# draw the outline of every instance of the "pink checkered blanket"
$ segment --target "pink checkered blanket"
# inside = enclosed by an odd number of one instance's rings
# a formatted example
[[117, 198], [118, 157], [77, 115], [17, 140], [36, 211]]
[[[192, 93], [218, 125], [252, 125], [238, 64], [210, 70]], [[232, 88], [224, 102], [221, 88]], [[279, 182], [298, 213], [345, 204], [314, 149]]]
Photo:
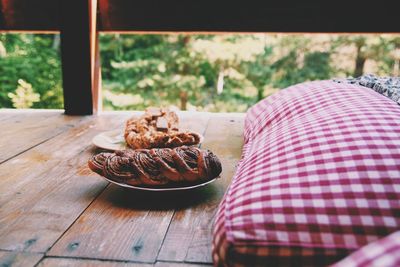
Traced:
[[396, 231], [398, 232], [393, 233], [388, 236], [366, 245], [339, 262], [331, 266], [332, 267], [395, 267], [400, 266], [400, 231]]
[[248, 111], [245, 123], [243, 154], [231, 184], [217, 212], [214, 230], [213, 257], [215, 265], [227, 266], [322, 266], [334, 263], [363, 246], [400, 229], [400, 107], [394, 102], [375, 92], [356, 85], [335, 83], [331, 81], [319, 81], [295, 85], [261, 101]]

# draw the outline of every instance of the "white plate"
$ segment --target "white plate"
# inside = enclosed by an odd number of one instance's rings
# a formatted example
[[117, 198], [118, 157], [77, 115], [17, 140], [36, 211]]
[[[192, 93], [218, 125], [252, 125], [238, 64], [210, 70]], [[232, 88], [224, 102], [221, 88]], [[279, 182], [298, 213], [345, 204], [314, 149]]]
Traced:
[[139, 190], [148, 191], [155, 191], [159, 192], [164, 191], [177, 191], [188, 190], [204, 186], [209, 184], [215, 181], [217, 178], [198, 184], [186, 186], [174, 187], [148, 187], [134, 186], [117, 182], [109, 179], [105, 177], [101, 176], [103, 178], [112, 183], [122, 187]]
[[[92, 139], [92, 143], [96, 146], [103, 149], [115, 151], [116, 150], [123, 150], [129, 148], [126, 143], [124, 138], [123, 133], [121, 130], [117, 129], [118, 130], [114, 130], [102, 132], [97, 135]], [[190, 131], [199, 135], [200, 139], [200, 144], [203, 142], [204, 138], [201, 134], [197, 133], [198, 132]]]
[[119, 129], [116, 130], [106, 131], [98, 134], [92, 139], [92, 143], [96, 146], [103, 149], [115, 151], [113, 150], [121, 150], [126, 149], [128, 148], [125, 142], [124, 135], [123, 137], [123, 132]]

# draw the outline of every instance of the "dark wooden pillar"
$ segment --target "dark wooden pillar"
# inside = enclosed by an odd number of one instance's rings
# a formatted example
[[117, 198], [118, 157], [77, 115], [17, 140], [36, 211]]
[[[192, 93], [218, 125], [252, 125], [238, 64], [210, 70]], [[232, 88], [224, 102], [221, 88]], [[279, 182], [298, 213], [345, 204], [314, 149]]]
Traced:
[[84, 115], [93, 114], [93, 98], [92, 94], [93, 84], [93, 62], [92, 57], [94, 53], [93, 31], [96, 32], [95, 23], [92, 22], [97, 18], [91, 15], [92, 5], [97, 3], [93, 0], [61, 0], [61, 19], [60, 23], [61, 45], [62, 69], [63, 75], [64, 103], [65, 113], [71, 115]]
[[3, 12], [2, 2], [0, 0], [0, 30], [5, 28], [5, 21], [4, 17]]

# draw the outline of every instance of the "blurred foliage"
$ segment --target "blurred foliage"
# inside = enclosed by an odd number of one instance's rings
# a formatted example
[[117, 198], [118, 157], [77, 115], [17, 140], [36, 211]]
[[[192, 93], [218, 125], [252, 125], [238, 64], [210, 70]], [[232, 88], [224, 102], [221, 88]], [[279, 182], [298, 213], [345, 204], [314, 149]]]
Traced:
[[[16, 91], [21, 86], [20, 79], [32, 86], [32, 93], [29, 93], [30, 89], [25, 92], [28, 99], [36, 95], [40, 96], [40, 101], [33, 101], [29, 107], [36, 108], [63, 108], [62, 86], [60, 54], [59, 35], [39, 34], [0, 34], [0, 68], [0, 107], [16, 107], [13, 101], [12, 94], [19, 95]], [[30, 104], [30, 101], [25, 102]]]
[[32, 88], [32, 85], [28, 83], [21, 79], [19, 80], [18, 81], [18, 86], [14, 93], [8, 93], [9, 98], [10, 98], [13, 103], [14, 108], [30, 108], [35, 102], [39, 102], [40, 100], [40, 96], [39, 94], [34, 92]]
[[[110, 110], [143, 109], [148, 106], [177, 106], [178, 108], [220, 112], [243, 112], [256, 102], [280, 89], [300, 82], [350, 76], [357, 76], [366, 72], [373, 72], [378, 75], [399, 75], [400, 47], [400, 35], [384, 35], [272, 34], [188, 35], [182, 34], [160, 35], [137, 35], [101, 34], [100, 39], [104, 108]], [[0, 107], [31, 108], [62, 108], [63, 104], [59, 36], [47, 34], [0, 34]]]

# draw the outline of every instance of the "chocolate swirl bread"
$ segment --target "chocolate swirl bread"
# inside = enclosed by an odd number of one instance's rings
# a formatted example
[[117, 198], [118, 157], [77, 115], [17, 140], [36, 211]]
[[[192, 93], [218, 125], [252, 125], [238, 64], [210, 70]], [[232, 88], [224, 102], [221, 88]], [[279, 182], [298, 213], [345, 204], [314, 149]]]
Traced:
[[215, 178], [221, 173], [222, 169], [219, 159], [210, 150], [202, 150], [196, 147], [183, 146], [171, 149], [169, 148], [129, 150], [116, 151], [115, 153], [101, 153], [94, 156], [88, 162], [89, 168], [93, 171], [114, 181], [135, 186], [140, 185], [152, 186], [163, 185], [170, 183], [193, 184], [207, 181]]
[[153, 108], [148, 108], [142, 116], [129, 118], [126, 123], [124, 135], [125, 140], [128, 146], [134, 149], [142, 149], [170, 147], [175, 147], [183, 145], [194, 145], [200, 143], [200, 136], [194, 132], [184, 131], [180, 131], [178, 127], [179, 125], [179, 120], [176, 113], [167, 109]]

